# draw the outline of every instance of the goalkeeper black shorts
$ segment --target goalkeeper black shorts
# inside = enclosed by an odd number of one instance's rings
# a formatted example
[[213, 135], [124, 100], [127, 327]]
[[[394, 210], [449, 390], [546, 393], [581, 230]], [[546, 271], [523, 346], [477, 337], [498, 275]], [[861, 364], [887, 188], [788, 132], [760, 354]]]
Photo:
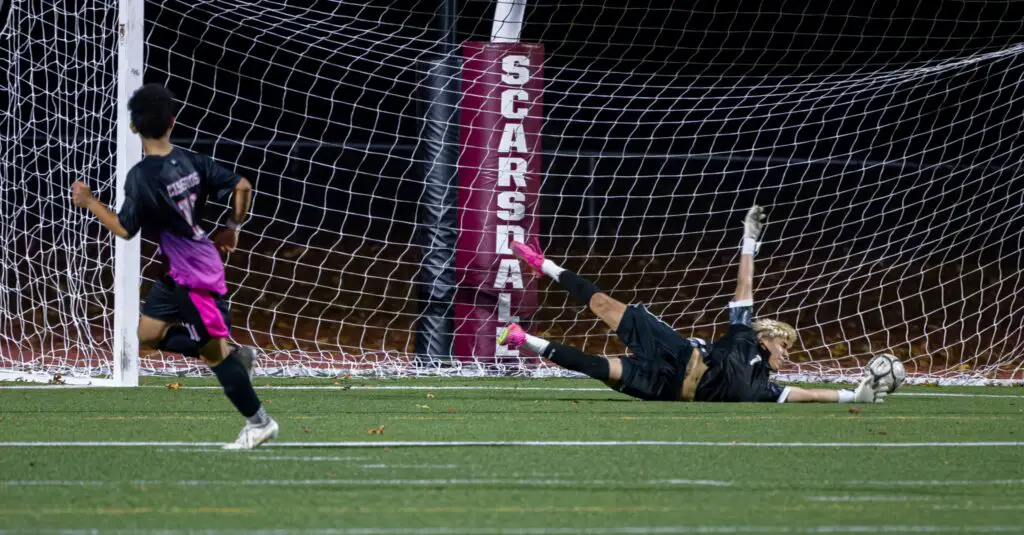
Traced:
[[694, 349], [700, 350], [702, 354], [706, 352], [706, 345], [703, 340], [695, 338], [688, 339], [681, 336], [665, 322], [651, 313], [642, 305], [629, 305], [626, 310], [617, 329], [617, 335], [633, 354], [633, 358], [622, 359], [623, 372], [618, 391], [637, 398], [647, 400], [680, 401], [682, 383], [688, 363]]

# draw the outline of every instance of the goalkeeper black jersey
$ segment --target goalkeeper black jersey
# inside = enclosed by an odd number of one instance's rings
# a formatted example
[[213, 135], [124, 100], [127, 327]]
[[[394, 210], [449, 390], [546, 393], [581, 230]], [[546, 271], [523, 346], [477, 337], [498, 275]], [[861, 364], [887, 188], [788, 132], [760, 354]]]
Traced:
[[714, 343], [705, 360], [708, 368], [697, 388], [694, 401], [744, 402], [782, 402], [786, 392], [784, 388], [770, 380], [769, 352], [761, 348], [756, 333], [752, 327], [753, 310], [751, 305], [744, 303], [730, 303], [730, 326], [726, 334]]

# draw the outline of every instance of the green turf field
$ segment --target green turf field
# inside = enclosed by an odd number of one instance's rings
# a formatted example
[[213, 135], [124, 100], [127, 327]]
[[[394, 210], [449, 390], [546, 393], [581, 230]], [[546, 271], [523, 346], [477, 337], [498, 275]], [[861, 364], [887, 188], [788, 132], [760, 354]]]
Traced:
[[[592, 390], [598, 383], [580, 380], [418, 380], [383, 382], [277, 381], [259, 393], [282, 430], [278, 445], [251, 452], [222, 452], [214, 444], [233, 440], [242, 422], [210, 380], [149, 379], [146, 388], [0, 389], [0, 531], [33, 532], [71, 528], [137, 532], [203, 530], [244, 532], [266, 530], [373, 535], [625, 533], [893, 533], [1024, 532], [1024, 389], [905, 389], [925, 396], [894, 396], [881, 405], [850, 412], [851, 405], [774, 405], [676, 404], [637, 402], [610, 391]], [[171, 381], [183, 381], [183, 389], [165, 388]], [[316, 384], [319, 389], [280, 388]], [[934, 396], [966, 392], [970, 397]], [[430, 445], [384, 444], [418, 442]]]

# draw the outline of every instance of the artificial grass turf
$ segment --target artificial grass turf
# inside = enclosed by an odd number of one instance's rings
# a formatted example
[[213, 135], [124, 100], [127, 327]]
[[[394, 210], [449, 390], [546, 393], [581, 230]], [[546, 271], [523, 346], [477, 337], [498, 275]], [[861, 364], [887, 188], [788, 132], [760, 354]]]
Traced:
[[[486, 380], [442, 379], [391, 381], [256, 381], [263, 384], [327, 386], [306, 390], [262, 387], [258, 392], [282, 427], [281, 442], [481, 441], [620, 441], [617, 446], [395, 447], [272, 447], [246, 453], [224, 452], [200, 443], [231, 441], [242, 424], [221, 394], [208, 379], [148, 379], [153, 386], [135, 389], [0, 390], [0, 442], [132, 441], [185, 443], [173, 446], [100, 447], [4, 446], [0, 450], [0, 527], [30, 531], [48, 528], [254, 530], [327, 528], [343, 533], [374, 533], [360, 529], [435, 529], [421, 533], [564, 532], [587, 529], [621, 532], [685, 533], [710, 527], [726, 532], [832, 529], [837, 532], [882, 528], [938, 532], [1013, 527], [1024, 514], [1024, 446], [927, 445], [931, 443], [1024, 441], [1024, 397], [1015, 397], [1019, 389], [916, 389], [921, 393], [976, 393], [1008, 397], [899, 397], [850, 413], [850, 405], [701, 404], [635, 402], [612, 391], [555, 390], [600, 386], [585, 380]], [[911, 447], [747, 446], [767, 442], [804, 443], [926, 443]], [[718, 444], [650, 446], [635, 441], [680, 441]], [[417, 388], [412, 390], [369, 388], [337, 389], [352, 385]], [[186, 387], [172, 391], [160, 385], [181, 381]], [[447, 390], [459, 386], [502, 389]]]

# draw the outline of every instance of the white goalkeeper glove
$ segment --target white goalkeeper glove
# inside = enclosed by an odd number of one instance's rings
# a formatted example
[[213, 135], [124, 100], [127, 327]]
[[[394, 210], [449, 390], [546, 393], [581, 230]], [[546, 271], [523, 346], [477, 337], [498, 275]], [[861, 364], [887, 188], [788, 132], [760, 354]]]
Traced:
[[741, 253], [746, 254], [756, 255], [760, 245], [759, 239], [762, 233], [766, 217], [764, 209], [758, 205], [754, 205], [748, 211], [744, 219], [744, 235]]
[[887, 393], [884, 385], [882, 385], [870, 375], [864, 378], [858, 386], [853, 392], [853, 401], [857, 403], [883, 403]]

